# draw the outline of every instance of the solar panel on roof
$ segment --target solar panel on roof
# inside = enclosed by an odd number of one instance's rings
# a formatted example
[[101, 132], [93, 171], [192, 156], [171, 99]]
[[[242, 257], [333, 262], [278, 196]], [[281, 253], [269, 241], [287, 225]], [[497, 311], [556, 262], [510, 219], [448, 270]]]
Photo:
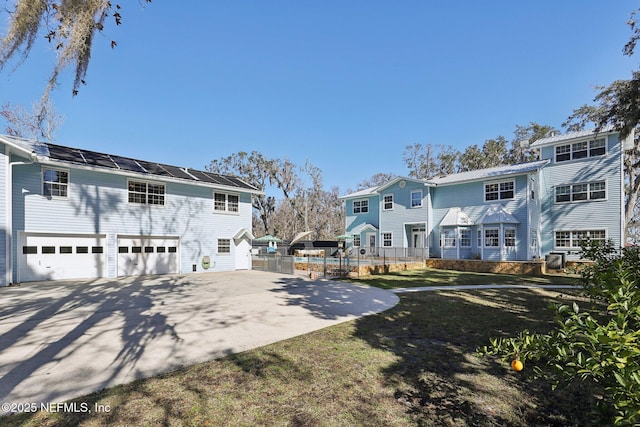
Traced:
[[209, 183], [216, 183], [212, 178], [208, 176], [204, 173], [200, 171], [192, 169], [188, 169], [189, 173], [198, 179], [198, 180]]
[[48, 144], [49, 153], [49, 157], [56, 160], [60, 160], [72, 162], [86, 164], [84, 159], [78, 150], [53, 144]]
[[111, 157], [115, 162], [119, 168], [124, 170], [142, 173], [146, 173], [146, 170], [141, 167], [134, 159], [118, 156], [112, 155]]
[[80, 150], [85, 159], [87, 164], [91, 165], [104, 167], [111, 168], [116, 168], [115, 164], [108, 155], [101, 153], [83, 150]]
[[138, 160], [136, 161], [149, 173], [154, 175], [165, 176], [173, 176], [167, 170], [161, 167], [161, 165], [154, 163]]
[[188, 174], [182, 169], [178, 167], [169, 165], [161, 164], [160, 166], [166, 170], [173, 176], [177, 178], [179, 178], [193, 180], [192, 176]]

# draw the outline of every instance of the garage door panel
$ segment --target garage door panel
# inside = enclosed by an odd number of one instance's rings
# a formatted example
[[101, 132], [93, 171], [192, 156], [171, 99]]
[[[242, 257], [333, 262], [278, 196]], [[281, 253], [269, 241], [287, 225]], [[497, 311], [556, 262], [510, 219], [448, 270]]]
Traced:
[[164, 237], [137, 237], [133, 238], [118, 238], [118, 276], [140, 275], [147, 274], [169, 274], [178, 272], [178, 238]]
[[18, 251], [19, 257], [20, 281], [62, 280], [67, 279], [81, 279], [103, 277], [106, 269], [105, 250], [106, 240], [104, 236], [99, 236], [24, 234], [22, 240], [22, 246]]

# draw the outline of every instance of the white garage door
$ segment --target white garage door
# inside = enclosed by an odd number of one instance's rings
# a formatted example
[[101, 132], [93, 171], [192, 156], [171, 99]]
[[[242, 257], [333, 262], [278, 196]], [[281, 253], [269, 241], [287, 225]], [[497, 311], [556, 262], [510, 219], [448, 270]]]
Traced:
[[104, 277], [106, 269], [106, 239], [104, 235], [70, 235], [35, 233], [23, 233], [18, 247], [19, 261], [19, 280], [23, 282], [49, 280], [80, 279]]
[[118, 276], [124, 276], [150, 274], [164, 274], [177, 273], [179, 265], [178, 259], [179, 253], [179, 239], [176, 237], [162, 237], [140, 236], [134, 237], [129, 236], [118, 238]]

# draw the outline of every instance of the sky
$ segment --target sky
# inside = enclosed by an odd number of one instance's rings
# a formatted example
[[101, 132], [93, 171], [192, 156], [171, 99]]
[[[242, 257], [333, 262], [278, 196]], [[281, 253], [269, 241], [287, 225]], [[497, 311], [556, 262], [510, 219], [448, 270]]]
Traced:
[[[621, 51], [632, 32], [626, 24], [638, 3], [619, 0], [470, 0], [446, 1], [416, 0], [234, 1], [193, 0], [186, 2], [156, 0], [145, 6], [141, 0], [122, 2], [122, 26], [109, 25], [96, 37], [86, 80], [77, 97], [71, 97], [73, 74], [64, 74], [52, 97], [56, 108], [66, 119], [56, 135], [58, 144], [203, 170], [211, 161], [242, 151], [260, 151], [265, 157], [286, 158], [301, 167], [307, 160], [322, 170], [325, 188], [339, 186], [341, 195], [378, 172], [408, 175], [402, 156], [405, 147], [416, 143], [451, 145], [459, 150], [501, 135], [511, 140], [516, 126], [534, 122], [559, 128], [575, 108], [592, 103], [597, 86], [605, 86], [618, 79], [628, 79], [638, 66], [638, 57], [625, 57]], [[42, 95], [56, 56], [53, 48], [43, 38], [19, 68], [14, 61], [0, 72], [0, 102], [30, 106]], [[7, 15], [0, 15], [0, 36], [7, 32]], [[118, 42], [116, 49], [110, 47], [111, 39]]]

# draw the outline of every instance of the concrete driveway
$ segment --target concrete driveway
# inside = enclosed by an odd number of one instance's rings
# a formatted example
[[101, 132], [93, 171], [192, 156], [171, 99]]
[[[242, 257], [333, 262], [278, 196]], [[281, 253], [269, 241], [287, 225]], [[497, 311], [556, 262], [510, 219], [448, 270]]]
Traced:
[[30, 283], [14, 287], [0, 288], [0, 402], [19, 403], [55, 403], [140, 378], [264, 345], [393, 307], [399, 298], [390, 291], [338, 282], [309, 280], [299, 277], [252, 271], [108, 279], [89, 282], [54, 282]]

